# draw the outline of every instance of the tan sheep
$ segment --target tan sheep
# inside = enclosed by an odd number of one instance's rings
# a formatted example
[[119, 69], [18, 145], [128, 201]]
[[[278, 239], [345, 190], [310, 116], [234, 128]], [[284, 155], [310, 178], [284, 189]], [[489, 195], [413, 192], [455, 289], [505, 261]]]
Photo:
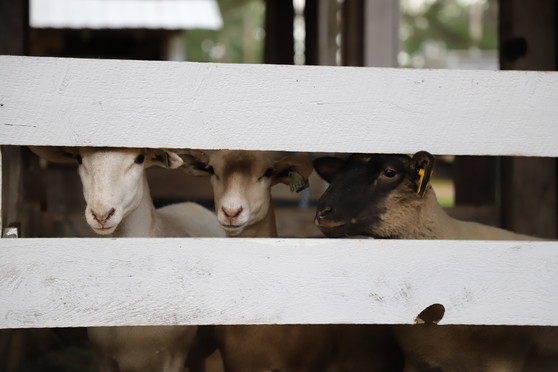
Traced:
[[[239, 326], [217, 326], [212, 330], [227, 372], [290, 371], [294, 372], [323, 371], [383, 372], [397, 370], [400, 359], [399, 350], [388, 327], [377, 326], [325, 325], [273, 325]], [[312, 162], [305, 157], [289, 156], [277, 159], [270, 153], [258, 151], [223, 150], [212, 152], [187, 152], [183, 154], [186, 171], [191, 174], [211, 176], [218, 219], [229, 237], [276, 237], [275, 215], [271, 202], [271, 187], [279, 182], [290, 185], [292, 190], [304, 188], [312, 170]]]

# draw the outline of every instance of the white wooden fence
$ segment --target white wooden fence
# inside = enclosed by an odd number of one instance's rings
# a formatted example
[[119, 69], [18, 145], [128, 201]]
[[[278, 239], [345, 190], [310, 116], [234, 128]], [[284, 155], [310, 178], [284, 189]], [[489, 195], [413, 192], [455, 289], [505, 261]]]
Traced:
[[[0, 56], [0, 145], [112, 146], [303, 151], [411, 153], [424, 149], [436, 154], [558, 156], [558, 73], [520, 72], [438, 71], [392, 69], [209, 64], [17, 57]], [[412, 323], [419, 312], [432, 303], [444, 304], [447, 313], [440, 324], [509, 324], [558, 325], [558, 242], [518, 242], [310, 239], [103, 239], [55, 239], [0, 239], [0, 328], [170, 324], [363, 323]]]

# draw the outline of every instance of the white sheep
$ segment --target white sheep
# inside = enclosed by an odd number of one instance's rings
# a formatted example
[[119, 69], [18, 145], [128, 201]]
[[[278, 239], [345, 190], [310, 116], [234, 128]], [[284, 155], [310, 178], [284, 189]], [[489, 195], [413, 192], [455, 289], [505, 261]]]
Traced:
[[[326, 236], [335, 237], [361, 235], [379, 238], [416, 239], [470, 239], [493, 240], [535, 240], [536, 238], [477, 223], [460, 221], [450, 217], [439, 205], [429, 181], [434, 165], [434, 157], [426, 152], [420, 152], [411, 157], [404, 155], [383, 155], [355, 154], [346, 159], [330, 157], [317, 158], [313, 163], [317, 173], [330, 184], [319, 200], [315, 222]], [[399, 326], [395, 330], [406, 357], [406, 371], [422, 371], [424, 367], [439, 368], [445, 371], [483, 371], [487, 372], [506, 371], [522, 371], [533, 343], [533, 332], [517, 327], [500, 327], [438, 326], [432, 323], [419, 326]], [[547, 337], [553, 337], [551, 330]]]
[[[394, 341], [390, 343], [390, 330], [385, 327], [309, 325], [260, 325], [256, 326], [217, 326], [214, 330], [215, 341], [221, 352], [226, 372], [250, 372], [276, 370], [301, 371], [348, 370], [356, 372], [390, 371], [399, 361], [399, 350]], [[213, 152], [189, 151], [182, 153], [186, 172], [193, 175], [210, 175], [214, 193], [214, 199], [219, 221], [230, 237], [277, 237], [277, 231], [271, 197], [271, 187], [279, 182], [290, 185], [292, 190], [303, 189], [312, 171], [312, 163], [307, 157], [289, 156], [277, 159], [272, 153], [259, 151], [222, 150]]]
[[[88, 223], [96, 233], [116, 237], [185, 237], [192, 236], [221, 237], [225, 236], [217, 220], [215, 214], [195, 203], [180, 203], [155, 210], [150, 194], [145, 169], [155, 165], [171, 168], [176, 168], [182, 165], [182, 160], [174, 152], [167, 150], [111, 148], [77, 148], [31, 147], [34, 152], [48, 160], [59, 162], [70, 162], [78, 164], [86, 203], [85, 216]], [[157, 371], [175, 372], [182, 371], [188, 353], [196, 332], [196, 326], [144, 326], [140, 327], [88, 327], [89, 339], [96, 349], [101, 359], [100, 372]]]

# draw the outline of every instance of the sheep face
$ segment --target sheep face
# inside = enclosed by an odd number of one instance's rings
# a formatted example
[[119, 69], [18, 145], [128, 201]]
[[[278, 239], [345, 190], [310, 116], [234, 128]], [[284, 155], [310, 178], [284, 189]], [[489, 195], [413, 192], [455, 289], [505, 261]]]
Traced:
[[405, 155], [371, 155], [357, 154], [350, 156], [347, 160], [331, 157], [318, 158], [314, 162], [314, 166], [319, 175], [331, 184], [319, 200], [315, 219], [315, 223], [327, 237], [340, 237], [354, 235], [362, 235], [380, 238], [396, 238], [401, 227], [411, 219], [420, 206], [421, 196], [417, 192], [420, 177], [418, 172], [422, 167], [430, 174], [435, 159], [429, 154], [423, 151], [412, 158]]
[[84, 198], [87, 204], [85, 211], [86, 221], [96, 233], [105, 235], [113, 233], [124, 217], [139, 206], [143, 197], [144, 187], [143, 183], [145, 156], [144, 152], [140, 150], [105, 150], [81, 149], [79, 156], [79, 173], [82, 181]]
[[229, 236], [239, 235], [246, 227], [251, 226], [263, 220], [270, 210], [271, 198], [271, 187], [278, 183], [289, 184], [290, 180], [289, 172], [296, 171], [306, 180], [312, 172], [312, 165], [308, 159], [301, 157], [284, 157], [276, 161], [271, 153], [259, 151], [224, 150], [208, 153], [192, 150], [181, 154], [185, 160], [184, 170], [191, 175], [211, 175], [211, 183], [213, 188], [216, 213], [220, 223]]
[[87, 205], [85, 211], [86, 221], [96, 233], [104, 235], [113, 233], [122, 220], [139, 206], [145, 195], [147, 185], [144, 169], [154, 165], [172, 168], [176, 168], [182, 165], [182, 159], [173, 152], [166, 150], [119, 148], [74, 148], [52, 147], [30, 147], [36, 154], [50, 161], [64, 163], [77, 163], [79, 167], [79, 172], [83, 187], [83, 192]]
[[136, 210], [144, 198], [144, 193], [149, 192], [145, 178], [145, 169], [154, 165], [176, 168], [182, 164], [182, 160], [175, 154], [169, 151], [137, 149], [102, 149], [82, 148], [76, 156], [79, 164], [79, 172], [82, 182], [84, 195], [87, 205], [85, 211], [85, 215], [87, 222], [96, 233], [104, 235], [113, 233], [123, 219], [129, 216], [132, 211]]
[[238, 235], [245, 227], [262, 220], [268, 212], [271, 199], [271, 191], [273, 171], [273, 161], [268, 154], [260, 152], [232, 151], [215, 153], [208, 165], [208, 169], [211, 175], [211, 183], [213, 188], [216, 210], [218, 219], [225, 231], [231, 236]]

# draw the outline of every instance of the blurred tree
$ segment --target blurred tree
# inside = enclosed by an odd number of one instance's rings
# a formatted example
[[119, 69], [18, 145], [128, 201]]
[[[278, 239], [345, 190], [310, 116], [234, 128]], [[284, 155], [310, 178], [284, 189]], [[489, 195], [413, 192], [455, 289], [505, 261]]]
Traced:
[[400, 32], [402, 51], [408, 55], [400, 61], [402, 66], [421, 67], [413, 65], [413, 57], [424, 54], [429, 47], [440, 50], [496, 50], [498, 46], [498, 33], [497, 0], [402, 0], [402, 7], [401, 32]]
[[263, 47], [265, 32], [263, 27], [265, 11], [265, 6], [263, 0], [218, 0], [224, 23], [223, 28], [217, 31], [201, 30], [192, 30], [186, 31], [186, 43], [187, 57], [188, 61], [209, 62], [254, 63], [262, 63]]

